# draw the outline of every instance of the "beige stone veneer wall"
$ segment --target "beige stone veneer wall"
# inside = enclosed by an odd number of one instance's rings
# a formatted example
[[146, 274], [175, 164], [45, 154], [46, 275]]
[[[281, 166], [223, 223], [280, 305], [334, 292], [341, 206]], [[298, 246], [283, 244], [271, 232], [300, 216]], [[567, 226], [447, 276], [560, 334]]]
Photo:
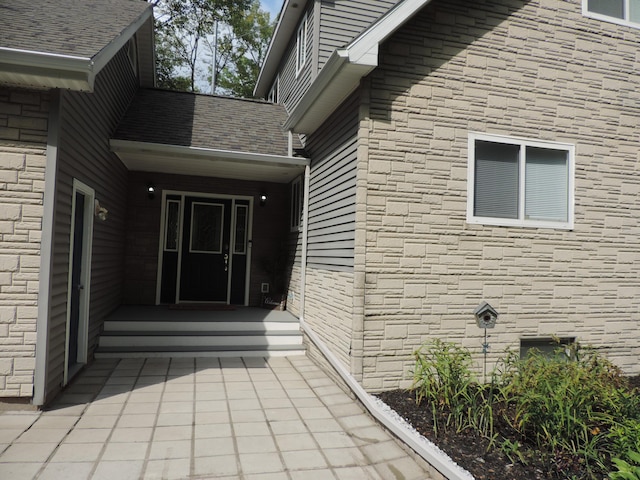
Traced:
[[316, 268], [307, 268], [306, 277], [305, 304], [304, 319], [331, 349], [331, 350], [347, 369], [351, 369], [351, 345], [353, 330], [353, 272], [332, 271]]
[[32, 397], [35, 361], [36, 327], [40, 261], [40, 248], [43, 208], [44, 179], [45, 173], [48, 107], [48, 97], [46, 93], [4, 89], [0, 88], [0, 397]]
[[[479, 372], [482, 364], [482, 331], [474, 324], [473, 309], [486, 300], [500, 312], [499, 324], [490, 333], [489, 368], [505, 348], [519, 348], [521, 338], [572, 336], [601, 350], [628, 373], [640, 373], [640, 220], [640, 77], [638, 73], [640, 30], [582, 17], [581, 2], [484, 0], [470, 2], [455, 0], [431, 4], [381, 48], [380, 67], [368, 78], [371, 108], [361, 123], [368, 132], [368, 162], [360, 164], [359, 179], [367, 185], [367, 205], [359, 204], [359, 214], [366, 217], [367, 232], [365, 250], [364, 386], [373, 391], [408, 384], [411, 352], [427, 339], [438, 338], [457, 342], [471, 348]], [[571, 231], [543, 228], [511, 228], [467, 224], [467, 144], [470, 131], [575, 144], [575, 228]]]

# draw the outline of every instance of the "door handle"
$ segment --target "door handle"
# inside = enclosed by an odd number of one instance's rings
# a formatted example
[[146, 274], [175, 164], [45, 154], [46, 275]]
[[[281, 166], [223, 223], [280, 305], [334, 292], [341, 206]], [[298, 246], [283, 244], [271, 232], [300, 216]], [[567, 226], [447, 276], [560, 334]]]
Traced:
[[228, 270], [228, 264], [229, 256], [228, 254], [224, 254], [224, 271], [227, 272]]
[[84, 289], [84, 286], [81, 284], [77, 284], [76, 287], [77, 290], [80, 291]]

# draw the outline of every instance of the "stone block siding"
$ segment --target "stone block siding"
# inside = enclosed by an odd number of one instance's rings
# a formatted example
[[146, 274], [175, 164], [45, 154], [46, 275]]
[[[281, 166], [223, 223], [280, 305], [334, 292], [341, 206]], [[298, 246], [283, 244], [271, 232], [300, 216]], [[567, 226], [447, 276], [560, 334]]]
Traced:
[[305, 304], [304, 318], [317, 335], [329, 346], [333, 352], [349, 371], [351, 368], [351, 341], [353, 330], [352, 320], [353, 316], [353, 273], [312, 268], [307, 268], [306, 277]]
[[36, 328], [39, 281], [41, 230], [42, 226], [48, 109], [48, 96], [44, 93], [0, 88], [0, 397], [32, 397], [35, 362]]
[[291, 269], [288, 288], [286, 309], [295, 316], [300, 317], [300, 280], [301, 270], [299, 261], [296, 261]]
[[[497, 326], [490, 333], [489, 369], [505, 348], [518, 348], [521, 339], [555, 335], [573, 336], [600, 349], [628, 373], [639, 373], [640, 251], [639, 235], [640, 155], [637, 144], [640, 121], [640, 78], [637, 73], [640, 30], [582, 17], [581, 2], [481, 0], [472, 4], [458, 0], [432, 3], [382, 47], [380, 66], [369, 78], [371, 113], [361, 121], [367, 132], [369, 161], [358, 175], [367, 183], [367, 205], [360, 205], [359, 215], [366, 215], [366, 251], [363, 385], [371, 391], [408, 385], [412, 351], [424, 341], [436, 337], [469, 346], [481, 372], [483, 331], [475, 325], [473, 310], [484, 300], [492, 304], [500, 314]], [[467, 224], [467, 145], [469, 132], [480, 132], [575, 144], [575, 228], [571, 231], [540, 228], [512, 228]]]

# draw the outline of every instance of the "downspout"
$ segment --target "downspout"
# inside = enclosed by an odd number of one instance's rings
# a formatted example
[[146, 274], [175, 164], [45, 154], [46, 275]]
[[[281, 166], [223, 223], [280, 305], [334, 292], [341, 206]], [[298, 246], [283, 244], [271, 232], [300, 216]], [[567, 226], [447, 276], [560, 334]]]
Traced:
[[308, 243], [308, 234], [309, 230], [308, 223], [309, 192], [310, 188], [310, 165], [305, 166], [304, 181], [303, 212], [303, 220], [301, 263], [300, 288], [300, 323], [302, 328], [304, 328], [305, 322], [304, 318], [305, 306], [306, 274], [307, 261]]
[[42, 233], [40, 251], [40, 266], [38, 300], [38, 310], [36, 324], [36, 339], [33, 404], [40, 407], [44, 404], [46, 391], [46, 369], [48, 361], [49, 321], [51, 282], [52, 273], [56, 186], [57, 177], [58, 138], [60, 119], [60, 90], [52, 90], [48, 126], [45, 175], [45, 187], [43, 201]]

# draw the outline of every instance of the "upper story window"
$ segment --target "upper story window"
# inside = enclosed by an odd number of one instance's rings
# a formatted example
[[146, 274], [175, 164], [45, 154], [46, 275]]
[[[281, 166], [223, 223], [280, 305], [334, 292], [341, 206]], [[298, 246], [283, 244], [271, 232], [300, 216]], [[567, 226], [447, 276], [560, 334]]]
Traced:
[[267, 100], [274, 103], [278, 103], [279, 93], [279, 76], [277, 76], [275, 81], [269, 92], [268, 97], [267, 95]]
[[138, 76], [138, 63], [137, 46], [136, 35], [132, 36], [127, 43], [127, 55], [131, 66], [135, 75]]
[[640, 29], [640, 0], [583, 0], [583, 13], [587, 16], [624, 25], [633, 26]]
[[530, 227], [546, 227], [564, 229], [573, 229], [574, 145], [480, 134], [470, 134], [469, 139], [467, 222], [477, 224]]
[[307, 53], [306, 48], [307, 44], [307, 40], [308, 22], [307, 15], [305, 14], [296, 34], [296, 76], [301, 71], [306, 62]]

